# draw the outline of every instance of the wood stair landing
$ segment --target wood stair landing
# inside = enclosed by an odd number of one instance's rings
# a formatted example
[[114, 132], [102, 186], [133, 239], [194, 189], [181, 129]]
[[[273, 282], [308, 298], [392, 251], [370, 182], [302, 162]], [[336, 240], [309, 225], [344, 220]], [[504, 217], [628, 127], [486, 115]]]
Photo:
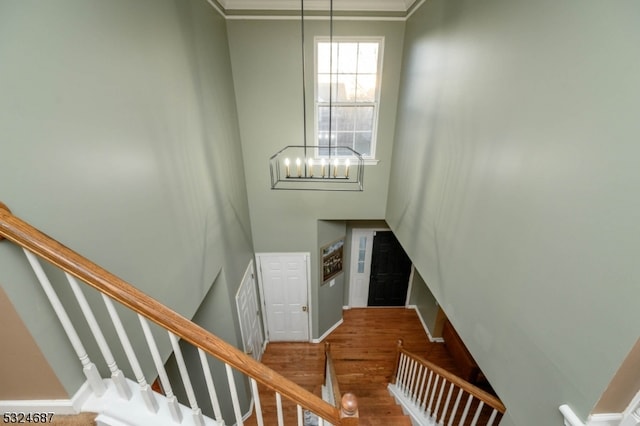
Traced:
[[[331, 351], [340, 388], [342, 393], [353, 392], [359, 401], [360, 426], [408, 426], [412, 423], [388, 392], [387, 387], [393, 373], [398, 339], [403, 339], [405, 348], [422, 355], [439, 365], [457, 374], [454, 363], [443, 344], [430, 342], [415, 311], [403, 308], [364, 308], [343, 311], [343, 323], [324, 340], [331, 344]], [[262, 362], [298, 384], [317, 394], [324, 380], [324, 344], [298, 343], [269, 343], [263, 356]], [[277, 424], [274, 394], [259, 386], [265, 426]], [[296, 407], [283, 400], [285, 425], [297, 424]], [[256, 425], [253, 415], [244, 423], [249, 426]]]

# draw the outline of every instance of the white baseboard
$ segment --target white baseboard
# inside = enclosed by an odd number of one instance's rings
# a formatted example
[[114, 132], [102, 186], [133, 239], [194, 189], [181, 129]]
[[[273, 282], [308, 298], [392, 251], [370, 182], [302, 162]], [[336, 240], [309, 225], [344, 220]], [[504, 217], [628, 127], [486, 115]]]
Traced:
[[598, 414], [594, 414], [590, 415], [587, 422], [587, 426], [616, 426], [620, 425], [623, 418], [623, 415], [620, 413], [602, 413]]
[[84, 382], [72, 398], [68, 399], [44, 400], [10, 400], [0, 401], [0, 412], [51, 412], [57, 415], [72, 415], [80, 413], [83, 404], [91, 394], [91, 390], [89, 387], [88, 382]]
[[565, 425], [570, 426], [636, 426], [640, 425], [640, 392], [638, 392], [624, 412], [620, 413], [598, 413], [589, 415], [586, 424], [582, 422], [573, 411], [569, 405], [563, 403], [559, 408], [565, 419]]
[[328, 330], [318, 339], [314, 339], [313, 338], [312, 343], [320, 343], [339, 326], [343, 323], [343, 319], [342, 318]]
[[4, 413], [9, 412], [50, 412], [56, 415], [71, 415], [78, 414], [71, 399], [61, 399], [59, 400], [10, 400], [0, 401], [0, 412]]
[[407, 305], [407, 309], [414, 309], [417, 314], [426, 333], [431, 343], [443, 343], [444, 341], [445, 340], [441, 337], [433, 337], [422, 316], [420, 311], [417, 307], [416, 305]]

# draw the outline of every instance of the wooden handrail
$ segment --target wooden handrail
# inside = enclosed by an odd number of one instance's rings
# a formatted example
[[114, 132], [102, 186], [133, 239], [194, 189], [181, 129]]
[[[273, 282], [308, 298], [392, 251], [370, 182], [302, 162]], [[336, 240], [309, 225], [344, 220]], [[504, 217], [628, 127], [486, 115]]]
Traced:
[[341, 425], [348, 426], [357, 426], [359, 421], [359, 412], [357, 399], [355, 395], [349, 392], [342, 395], [340, 389], [332, 357], [330, 351], [330, 344], [328, 341], [325, 345], [325, 357], [326, 361], [325, 382], [326, 384], [326, 376], [330, 376], [332, 387], [329, 391], [333, 393], [334, 399], [336, 406], [340, 411], [340, 416], [342, 420]]
[[326, 361], [325, 382], [326, 384], [326, 378], [328, 375], [331, 379], [332, 389], [328, 390], [333, 393], [334, 400], [337, 408], [339, 408], [341, 403], [342, 395], [339, 386], [332, 357], [330, 351], [330, 343], [326, 342], [325, 345], [325, 357]]
[[[412, 358], [448, 381], [452, 383], [496, 410], [501, 413], [504, 414], [507, 409], [499, 399], [474, 385], [461, 378], [441, 367], [436, 365], [422, 357], [406, 350], [403, 346], [401, 339], [398, 344], [398, 354], [403, 353]], [[396, 362], [396, 364], [396, 370], [398, 367]]]
[[[0, 202], [0, 211], [4, 210], [10, 213], [10, 211], [9, 209], [4, 203]], [[5, 239], [3, 235], [0, 232], [0, 241], [3, 241]]]
[[312, 393], [287, 379], [221, 339], [142, 292], [123, 280], [46, 235], [11, 213], [5, 205], [0, 202], [0, 235], [53, 264], [125, 306], [175, 334], [175, 335], [221, 360], [241, 372], [253, 378], [258, 382], [336, 425], [341, 425], [339, 410]]

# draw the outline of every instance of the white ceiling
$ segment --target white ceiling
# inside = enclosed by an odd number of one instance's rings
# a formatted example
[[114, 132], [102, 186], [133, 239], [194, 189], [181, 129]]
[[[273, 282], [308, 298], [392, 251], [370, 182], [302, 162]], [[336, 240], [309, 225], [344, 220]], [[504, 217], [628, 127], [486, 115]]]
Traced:
[[[406, 12], [416, 0], [334, 0], [334, 11], [381, 12]], [[300, 0], [218, 0], [221, 5], [227, 10], [268, 10], [272, 11], [295, 10], [300, 10], [301, 6]], [[329, 10], [329, 0], [304, 0], [304, 10]]]

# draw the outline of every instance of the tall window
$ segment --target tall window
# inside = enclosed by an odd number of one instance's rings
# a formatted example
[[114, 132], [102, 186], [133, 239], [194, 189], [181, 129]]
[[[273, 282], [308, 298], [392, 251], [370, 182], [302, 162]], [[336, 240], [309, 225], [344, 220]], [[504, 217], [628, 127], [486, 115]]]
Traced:
[[[329, 145], [349, 147], [362, 154], [364, 158], [375, 158], [375, 150], [383, 43], [383, 38], [333, 38], [333, 49], [328, 39], [316, 38], [316, 129], [317, 145], [326, 149], [320, 148], [319, 156], [329, 155]], [[329, 135], [329, 118], [331, 114], [331, 135]], [[329, 108], [330, 101], [333, 108], [330, 115]]]

